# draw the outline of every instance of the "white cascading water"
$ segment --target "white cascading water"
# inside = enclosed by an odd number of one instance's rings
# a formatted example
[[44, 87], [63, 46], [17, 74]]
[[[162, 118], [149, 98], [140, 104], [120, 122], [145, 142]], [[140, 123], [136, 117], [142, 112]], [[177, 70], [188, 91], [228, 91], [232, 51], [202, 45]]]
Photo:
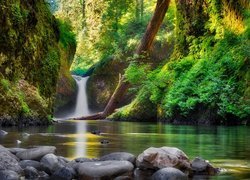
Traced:
[[[86, 88], [88, 77], [84, 77], [76, 76], [72, 75], [75, 80], [77, 84], [78, 90], [77, 94], [75, 110], [73, 114], [70, 116], [73, 118], [89, 115], [90, 113], [90, 111], [88, 107], [88, 102]], [[86, 123], [85, 121], [81, 121], [76, 127], [76, 131], [78, 135], [76, 137], [76, 143], [75, 148], [76, 152], [75, 153], [77, 157], [84, 157], [86, 154], [86, 142], [87, 140], [85, 134], [86, 136], [87, 131], [86, 127]]]
[[74, 113], [70, 116], [73, 118], [89, 115], [90, 113], [90, 111], [88, 107], [88, 101], [87, 97], [86, 86], [88, 78], [89, 77], [82, 77], [73, 75], [73, 79], [74, 78], [76, 82], [78, 87], [78, 91], [76, 101], [76, 105]]

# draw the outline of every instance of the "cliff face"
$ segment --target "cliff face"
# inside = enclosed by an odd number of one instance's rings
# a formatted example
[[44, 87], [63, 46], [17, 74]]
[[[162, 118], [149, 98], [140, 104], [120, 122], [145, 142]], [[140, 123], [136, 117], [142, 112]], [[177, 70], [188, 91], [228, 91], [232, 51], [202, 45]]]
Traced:
[[48, 4], [43, 0], [29, 0], [25, 1], [17, 0], [9, 0], [7, 1], [0, 1], [0, 76], [0, 125], [44, 124], [48, 124], [51, 118], [52, 109], [58, 76], [60, 68], [62, 52], [59, 49], [60, 31], [57, 21], [48, 8]]

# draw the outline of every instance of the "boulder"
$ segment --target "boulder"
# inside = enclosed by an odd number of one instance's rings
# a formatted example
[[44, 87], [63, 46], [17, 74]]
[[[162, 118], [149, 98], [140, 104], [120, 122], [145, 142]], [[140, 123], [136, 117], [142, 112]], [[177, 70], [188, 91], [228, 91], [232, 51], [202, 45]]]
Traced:
[[52, 174], [57, 170], [61, 168], [65, 165], [67, 165], [65, 164], [67, 163], [63, 164], [60, 162], [59, 161], [56, 155], [52, 154], [48, 154], [46, 155], [43, 157], [42, 157], [41, 161], [40, 161], [43, 166], [49, 169], [51, 174]]
[[71, 161], [66, 158], [62, 156], [57, 156], [59, 162], [64, 163], [69, 163]]
[[181, 171], [175, 168], [169, 167], [165, 168], [163, 168], [154, 173], [152, 177], [152, 180], [188, 180], [188, 176], [186, 175]]
[[50, 177], [47, 173], [43, 171], [39, 171], [39, 180], [46, 180], [50, 179]]
[[41, 171], [46, 171], [47, 173], [48, 169], [49, 168], [44, 167], [40, 162], [32, 160], [23, 160], [19, 162], [19, 165], [22, 166], [20, 167], [24, 169], [29, 166], [33, 167], [38, 170]]
[[11, 154], [16, 154], [20, 152], [27, 150], [23, 148], [7, 148], [9, 152], [13, 153]]
[[122, 175], [126, 173], [130, 173], [132, 172], [134, 168], [133, 164], [128, 161], [98, 161], [94, 162], [89, 162], [81, 163], [77, 169], [80, 179], [112, 179], [120, 175]]
[[35, 179], [39, 177], [39, 173], [37, 169], [33, 167], [29, 166], [27, 166], [24, 170], [24, 174], [26, 179]]
[[59, 169], [56, 171], [55, 172], [51, 177], [50, 179], [53, 180], [69, 180], [73, 179], [76, 175], [76, 171], [72, 168], [68, 167], [61, 167], [63, 168]]
[[18, 161], [19, 161], [19, 158], [18, 158], [8, 150], [8, 148], [3, 147], [5, 146], [0, 145], [0, 152], [4, 152], [8, 154], [10, 156]]
[[132, 154], [125, 152], [115, 152], [113, 153], [112, 153], [105, 155], [100, 158], [100, 161], [110, 161], [114, 160], [119, 161], [128, 161], [132, 163], [133, 164], [135, 164], [136, 157]]
[[0, 170], [0, 179], [3, 180], [19, 180], [19, 176], [15, 171], [9, 170]]
[[55, 153], [56, 149], [56, 147], [52, 146], [41, 146], [39, 147], [28, 149], [24, 151], [19, 152], [15, 155], [19, 158], [23, 160], [39, 160], [45, 155], [51, 153]]
[[15, 172], [20, 174], [21, 173], [23, 172], [22, 168], [19, 165], [18, 161], [16, 159], [9, 155], [9, 153], [5, 151], [0, 151], [0, 170], [10, 170], [15, 171]]
[[155, 169], [155, 170], [167, 167], [173, 167], [179, 169], [190, 169], [190, 164], [189, 160], [187, 156], [184, 152], [177, 148], [173, 147], [165, 147], [157, 148], [151, 147], [147, 149], [143, 152], [143, 153], [139, 155], [136, 161], [136, 164], [138, 168], [143, 169]]
[[194, 174], [207, 175], [213, 175], [217, 174], [219, 170], [218, 169], [213, 167], [209, 162], [199, 157], [196, 157], [191, 163], [191, 168]]

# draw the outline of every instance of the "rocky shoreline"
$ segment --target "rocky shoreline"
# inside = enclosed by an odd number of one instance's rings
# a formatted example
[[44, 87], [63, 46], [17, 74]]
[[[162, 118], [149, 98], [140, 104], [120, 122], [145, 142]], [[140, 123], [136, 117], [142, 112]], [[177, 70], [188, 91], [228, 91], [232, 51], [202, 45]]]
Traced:
[[89, 180], [93, 179], [108, 180], [112, 179], [117, 180], [130, 180], [134, 179], [139, 180], [165, 180], [171, 178], [171, 180], [204, 179], [219, 173], [219, 169], [214, 167], [205, 160], [201, 158], [196, 158], [191, 161], [184, 152], [177, 148], [171, 147], [165, 147], [157, 148], [151, 147], [142, 152], [138, 157], [132, 154], [125, 152], [115, 152], [101, 157], [97, 159], [91, 159], [82, 157], [71, 160], [61, 156], [56, 156], [56, 147], [52, 146], [39, 146], [26, 149], [20, 148], [7, 148], [0, 145], [0, 179], [3, 180], [28, 179], [40, 179], [67, 180], [76, 179]]

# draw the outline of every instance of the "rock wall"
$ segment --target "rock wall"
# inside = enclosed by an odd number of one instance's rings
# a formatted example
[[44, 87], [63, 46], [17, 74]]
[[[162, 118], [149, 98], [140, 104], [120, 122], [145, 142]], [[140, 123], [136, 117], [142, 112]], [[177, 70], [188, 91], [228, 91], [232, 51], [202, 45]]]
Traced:
[[25, 1], [17, 0], [9, 0], [7, 1], [0, 1], [0, 59], [0, 125], [7, 125], [48, 124], [52, 118], [51, 117], [58, 76], [61, 64], [61, 60], [62, 54], [59, 48], [60, 31], [57, 21], [50, 11], [47, 3], [43, 0], [29, 0]]

